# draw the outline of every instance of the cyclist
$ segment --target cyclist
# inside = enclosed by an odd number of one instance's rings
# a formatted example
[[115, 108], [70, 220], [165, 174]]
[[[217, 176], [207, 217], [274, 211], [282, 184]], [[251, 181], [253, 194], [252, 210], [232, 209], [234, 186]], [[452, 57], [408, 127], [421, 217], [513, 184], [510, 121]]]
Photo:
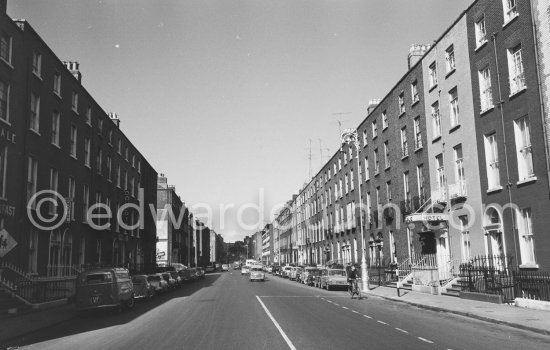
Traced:
[[351, 294], [351, 298], [353, 299], [355, 293], [356, 294], [357, 293], [359, 297], [361, 296], [359, 295], [357, 283], [358, 273], [355, 266], [353, 264], [349, 270], [348, 268], [347, 274], [348, 288]]

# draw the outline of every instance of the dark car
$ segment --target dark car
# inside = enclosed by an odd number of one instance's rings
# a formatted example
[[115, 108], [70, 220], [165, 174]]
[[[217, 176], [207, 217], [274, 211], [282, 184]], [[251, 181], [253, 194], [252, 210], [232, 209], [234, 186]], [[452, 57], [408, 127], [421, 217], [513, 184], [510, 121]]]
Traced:
[[148, 283], [152, 286], [154, 290], [154, 294], [157, 295], [167, 291], [167, 285], [160, 275], [156, 274], [152, 274], [154, 275], [148, 275], [147, 278]]
[[77, 309], [82, 310], [102, 308], [119, 308], [123, 307], [130, 308], [134, 307], [134, 287], [128, 270], [120, 268], [102, 268], [85, 271], [79, 274], [76, 280], [76, 293], [75, 297]]
[[155, 292], [155, 286], [148, 281], [148, 276], [144, 275], [135, 275], [132, 277], [132, 281], [134, 288], [134, 298], [138, 299], [142, 298], [146, 299], [150, 299], [154, 296]]

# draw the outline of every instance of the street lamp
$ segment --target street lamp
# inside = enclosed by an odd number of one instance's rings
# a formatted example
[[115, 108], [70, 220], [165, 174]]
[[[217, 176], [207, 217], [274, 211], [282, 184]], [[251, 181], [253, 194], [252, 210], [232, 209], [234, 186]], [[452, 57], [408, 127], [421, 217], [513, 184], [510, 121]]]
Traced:
[[359, 143], [358, 134], [356, 129], [345, 129], [341, 136], [341, 141], [346, 144], [355, 146], [356, 150], [358, 188], [360, 211], [359, 215], [360, 217], [360, 225], [361, 241], [362, 249], [361, 268], [362, 284], [361, 289], [365, 291], [369, 291], [369, 280], [366, 260], [365, 255], [366, 253], [364, 235], [362, 215], [363, 207], [361, 191], [361, 179], [359, 169], [360, 169], [359, 152], [360, 147]]

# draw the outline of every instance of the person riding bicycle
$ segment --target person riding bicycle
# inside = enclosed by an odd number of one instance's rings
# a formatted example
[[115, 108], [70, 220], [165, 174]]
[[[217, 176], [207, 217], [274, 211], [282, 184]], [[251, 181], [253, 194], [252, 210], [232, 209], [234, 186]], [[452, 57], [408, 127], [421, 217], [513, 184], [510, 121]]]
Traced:
[[[347, 279], [349, 287], [349, 290], [352, 291], [357, 290], [357, 285], [358, 271], [357, 271], [355, 266], [352, 265], [350, 269], [347, 272]], [[352, 297], [353, 299], [353, 294]]]

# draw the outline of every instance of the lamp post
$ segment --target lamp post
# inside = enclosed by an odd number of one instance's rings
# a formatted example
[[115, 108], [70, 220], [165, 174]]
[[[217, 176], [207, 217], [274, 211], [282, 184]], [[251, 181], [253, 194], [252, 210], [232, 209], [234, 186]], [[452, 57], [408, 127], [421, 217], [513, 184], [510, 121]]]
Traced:
[[363, 207], [361, 189], [361, 181], [359, 169], [360, 165], [359, 156], [359, 143], [358, 134], [356, 129], [346, 129], [342, 132], [341, 139], [342, 143], [355, 146], [356, 150], [358, 189], [359, 200], [360, 210], [359, 217], [360, 215], [360, 225], [361, 241], [362, 249], [361, 268], [362, 284], [361, 289], [365, 291], [369, 291], [369, 279], [366, 260], [366, 253], [364, 237], [363, 222], [362, 217]]

